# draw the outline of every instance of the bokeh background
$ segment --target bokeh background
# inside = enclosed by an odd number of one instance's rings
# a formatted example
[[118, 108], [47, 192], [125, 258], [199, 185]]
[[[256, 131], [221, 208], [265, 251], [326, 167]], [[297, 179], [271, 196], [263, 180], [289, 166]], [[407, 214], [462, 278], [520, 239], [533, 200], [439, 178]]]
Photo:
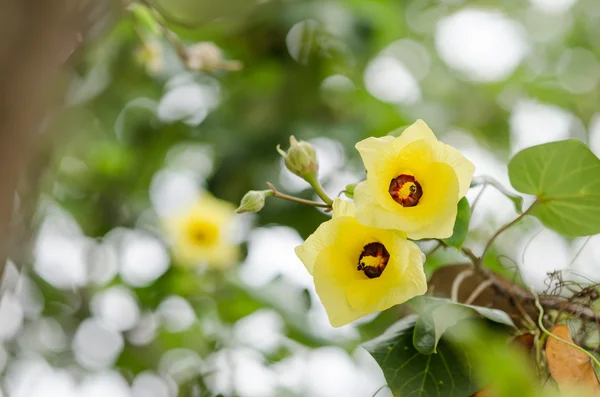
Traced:
[[[104, 36], [87, 46], [77, 60], [76, 77], [68, 84], [64, 108], [52, 118], [39, 167], [39, 195], [31, 209], [36, 239], [7, 265], [0, 304], [0, 397], [77, 397], [271, 396], [344, 397], [391, 396], [378, 365], [358, 344], [382, 332], [398, 315], [393, 309], [335, 330], [329, 325], [309, 276], [292, 250], [329, 216], [312, 208], [270, 198], [262, 212], [236, 216], [230, 234], [243, 253], [241, 261], [225, 272], [177, 266], [161, 221], [207, 192], [236, 205], [247, 190], [266, 189], [266, 181], [291, 194], [312, 199], [308, 185], [288, 172], [274, 147], [287, 147], [290, 134], [312, 143], [319, 153], [320, 175], [327, 192], [334, 197], [348, 184], [364, 179], [364, 170], [353, 144], [366, 137], [383, 135], [422, 117], [443, 141], [460, 149], [477, 167], [476, 175], [489, 175], [508, 187], [506, 161], [524, 147], [569, 137], [581, 138], [600, 156], [600, 3], [596, 0], [492, 0], [204, 1], [154, 1], [183, 46], [221, 57], [236, 67], [192, 71], [184, 65], [171, 40], [129, 11]], [[488, 264], [507, 275], [520, 274], [525, 283], [544, 291], [548, 272], [561, 269], [564, 277], [583, 281], [600, 278], [600, 237], [567, 240], [532, 220], [500, 237]], [[516, 216], [511, 201], [490, 187], [478, 199], [466, 245], [478, 253], [498, 226]], [[439, 249], [427, 259], [426, 271], [463, 260], [458, 252]], [[482, 188], [473, 188], [468, 197], [472, 205]], [[433, 246], [423, 242], [426, 253]]]

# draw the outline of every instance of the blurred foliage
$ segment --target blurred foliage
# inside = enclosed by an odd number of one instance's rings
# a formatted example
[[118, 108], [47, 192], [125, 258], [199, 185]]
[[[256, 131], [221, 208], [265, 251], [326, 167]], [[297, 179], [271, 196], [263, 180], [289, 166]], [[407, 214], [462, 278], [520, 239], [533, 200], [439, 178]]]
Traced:
[[[286, 147], [290, 134], [304, 140], [326, 137], [340, 144], [347, 159], [344, 168], [354, 171], [360, 163], [353, 144], [366, 137], [384, 135], [419, 118], [425, 118], [440, 138], [455, 130], [466, 132], [503, 162], [510, 156], [510, 114], [519, 99], [531, 99], [570, 111], [575, 119], [572, 135], [586, 141], [585, 130], [598, 110], [600, 89], [572, 92], [558, 76], [557, 70], [578, 66], [564, 63], [568, 50], [583, 50], [596, 61], [600, 54], [600, 6], [596, 0], [579, 0], [566, 14], [562, 30], [547, 39], [541, 39], [563, 16], [539, 10], [527, 2], [446, 0], [252, 1], [229, 0], [223, 1], [156, 0], [151, 2], [164, 18], [164, 26], [153, 20], [153, 13], [143, 8], [125, 14], [104, 38], [87, 46], [77, 61], [75, 79], [65, 95], [68, 106], [52, 120], [52, 134], [40, 165], [42, 177], [42, 209], [49, 198], [74, 217], [85, 235], [99, 241], [119, 228], [141, 229], [160, 237], [160, 220], [153, 209], [150, 192], [157, 173], [171, 166], [180, 151], [199, 145], [213, 161], [194, 176], [197, 184], [221, 199], [237, 203], [248, 190], [266, 189], [266, 180], [280, 187], [282, 160], [275, 148], [278, 144]], [[352, 353], [360, 338], [328, 338], [313, 331], [307, 313], [314, 304], [307, 292], [279, 277], [265, 288], [255, 289], [242, 283], [237, 273], [199, 272], [172, 267], [150, 286], [131, 287], [143, 311], [153, 311], [165, 298], [177, 294], [190, 302], [198, 321], [184, 332], [159, 331], [154, 341], [141, 347], [128, 343], [115, 365], [129, 378], [147, 369], [156, 369], [161, 356], [170, 349], [185, 347], [204, 357], [224, 347], [237, 321], [263, 308], [273, 309], [283, 317], [285, 334], [293, 343], [312, 348], [335, 345]], [[437, 53], [435, 34], [440, 19], [467, 7], [501, 12], [523, 25], [527, 33], [529, 53], [508, 79], [480, 83], [446, 65]], [[392, 42], [409, 39], [414, 52], [399, 56], [411, 72], [427, 69], [419, 81], [420, 99], [411, 103], [386, 103], [369, 94], [364, 77], [368, 63]], [[33, 276], [45, 299], [44, 315], [57, 319], [68, 334], [72, 334], [81, 320], [89, 316], [88, 302], [99, 287], [91, 285], [74, 290], [58, 290], [38, 276]], [[473, 355], [486, 380], [496, 379], [501, 386], [498, 396], [535, 395], [528, 377], [518, 377], [522, 370], [494, 335], [494, 343], [485, 344], [486, 356]], [[304, 239], [329, 216], [309, 207], [267, 197], [267, 206], [251, 220], [255, 227], [277, 224], [292, 227]], [[215, 42], [225, 59], [242, 61], [242, 70], [188, 71], [165, 29], [169, 29], [184, 47], [200, 42]], [[171, 113], [184, 112], [179, 119], [165, 118], [160, 109], [168, 94], [177, 89], [175, 80], [215, 90], [218, 101], [198, 123], [185, 117], [202, 113], [183, 96]], [[393, 308], [357, 326], [361, 339], [370, 339], [380, 334], [409, 310]], [[163, 64], [154, 70], [137, 55], [144, 44], [158, 45], [160, 58]], [[205, 387], [201, 370], [179, 383], [181, 395], [197, 395], [194, 386]], [[447, 263], [447, 249], [428, 257], [427, 274]], [[335, 89], [322, 83], [332, 75], [346, 76], [351, 85]], [[508, 275], [492, 250], [484, 263], [494, 270]], [[269, 364], [289, 355], [288, 345], [265, 357]], [[326, 190], [334, 185], [341, 170], [335, 170], [323, 180]], [[466, 236], [468, 229], [468, 203], [462, 202], [464, 223], [458, 224]], [[481, 241], [481, 230], [471, 230], [469, 238]], [[297, 196], [313, 199], [308, 185]], [[208, 330], [203, 324], [213, 321], [219, 326]], [[459, 248], [465, 239], [447, 242]], [[109, 285], [123, 283], [118, 276]], [[412, 350], [412, 334], [406, 339]], [[476, 391], [468, 379], [468, 391]]]

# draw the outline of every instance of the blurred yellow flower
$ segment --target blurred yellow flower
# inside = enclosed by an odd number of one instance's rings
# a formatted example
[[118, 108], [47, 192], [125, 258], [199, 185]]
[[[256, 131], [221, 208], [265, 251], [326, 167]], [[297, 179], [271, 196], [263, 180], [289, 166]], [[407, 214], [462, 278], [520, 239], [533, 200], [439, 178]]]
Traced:
[[225, 268], [235, 263], [239, 255], [238, 247], [231, 240], [230, 235], [235, 206], [225, 201], [219, 200], [205, 192], [198, 202], [183, 212], [166, 220], [166, 228], [172, 243], [172, 247], [177, 263], [186, 267], [196, 267], [203, 264], [215, 268]]
[[163, 71], [164, 67], [163, 51], [159, 42], [156, 39], [150, 38], [148, 39], [144, 39], [137, 49], [135, 55], [137, 62], [146, 68], [149, 74], [156, 75]]
[[418, 120], [398, 137], [387, 136], [379, 138], [368, 138], [356, 144], [367, 171], [367, 180], [358, 184], [355, 189], [356, 215], [359, 222], [372, 227], [401, 230], [411, 239], [436, 238], [447, 238], [452, 235], [457, 211], [457, 203], [468, 191], [474, 171], [474, 165], [456, 149], [439, 141], [424, 121]]
[[302, 245], [296, 247], [295, 252], [313, 276], [316, 289], [332, 326], [340, 327], [368, 314], [387, 309], [394, 305], [402, 303], [416, 296], [424, 294], [427, 289], [426, 279], [423, 269], [424, 256], [417, 245], [407, 240], [404, 233], [394, 230], [375, 229], [358, 223], [354, 215], [354, 207], [352, 203], [336, 199], [333, 205], [333, 219], [323, 223]]

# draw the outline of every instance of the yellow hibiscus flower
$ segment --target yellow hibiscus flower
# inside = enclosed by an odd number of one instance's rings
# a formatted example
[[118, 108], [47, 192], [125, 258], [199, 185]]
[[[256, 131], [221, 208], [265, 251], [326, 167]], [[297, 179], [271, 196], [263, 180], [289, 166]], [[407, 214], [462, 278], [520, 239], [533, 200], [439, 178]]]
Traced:
[[189, 208], [166, 220], [166, 228], [172, 243], [173, 252], [178, 264], [187, 267], [196, 267], [204, 264], [210, 267], [217, 268], [227, 267], [235, 263], [239, 256], [238, 247], [231, 241], [230, 234], [235, 207], [228, 202], [217, 199], [205, 192], [198, 202]]
[[333, 205], [333, 219], [323, 223], [302, 245], [296, 247], [295, 252], [313, 276], [316, 290], [325, 309], [332, 327], [340, 327], [368, 314], [387, 309], [426, 292], [427, 288], [426, 278], [423, 269], [424, 256], [417, 245], [407, 240], [404, 233], [394, 230], [377, 229], [359, 224], [354, 215], [354, 207], [352, 203], [336, 199]]
[[368, 138], [356, 144], [367, 171], [367, 180], [358, 184], [355, 189], [356, 215], [359, 222], [372, 227], [401, 230], [407, 233], [408, 238], [414, 239], [433, 238], [447, 238], [452, 235], [457, 211], [457, 203], [468, 191], [474, 171], [474, 165], [456, 149], [439, 141], [423, 120], [418, 120], [398, 137], [387, 136], [379, 138]]

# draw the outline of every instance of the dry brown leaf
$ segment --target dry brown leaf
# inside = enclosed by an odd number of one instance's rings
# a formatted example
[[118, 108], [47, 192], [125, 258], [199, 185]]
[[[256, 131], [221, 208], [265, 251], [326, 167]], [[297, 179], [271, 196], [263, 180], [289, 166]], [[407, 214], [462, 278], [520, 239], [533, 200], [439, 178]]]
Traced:
[[[559, 390], [566, 391], [574, 385], [588, 389], [596, 396], [600, 396], [600, 384], [596, 375], [591, 359], [584, 353], [560, 341], [550, 337], [547, 342], [546, 347], [546, 356], [550, 372], [558, 386]], [[556, 336], [571, 343], [573, 343], [568, 326], [562, 324], [556, 326], [552, 329], [551, 333]]]
[[489, 388], [484, 388], [476, 393], [472, 396], [470, 397], [493, 397], [494, 395]]

